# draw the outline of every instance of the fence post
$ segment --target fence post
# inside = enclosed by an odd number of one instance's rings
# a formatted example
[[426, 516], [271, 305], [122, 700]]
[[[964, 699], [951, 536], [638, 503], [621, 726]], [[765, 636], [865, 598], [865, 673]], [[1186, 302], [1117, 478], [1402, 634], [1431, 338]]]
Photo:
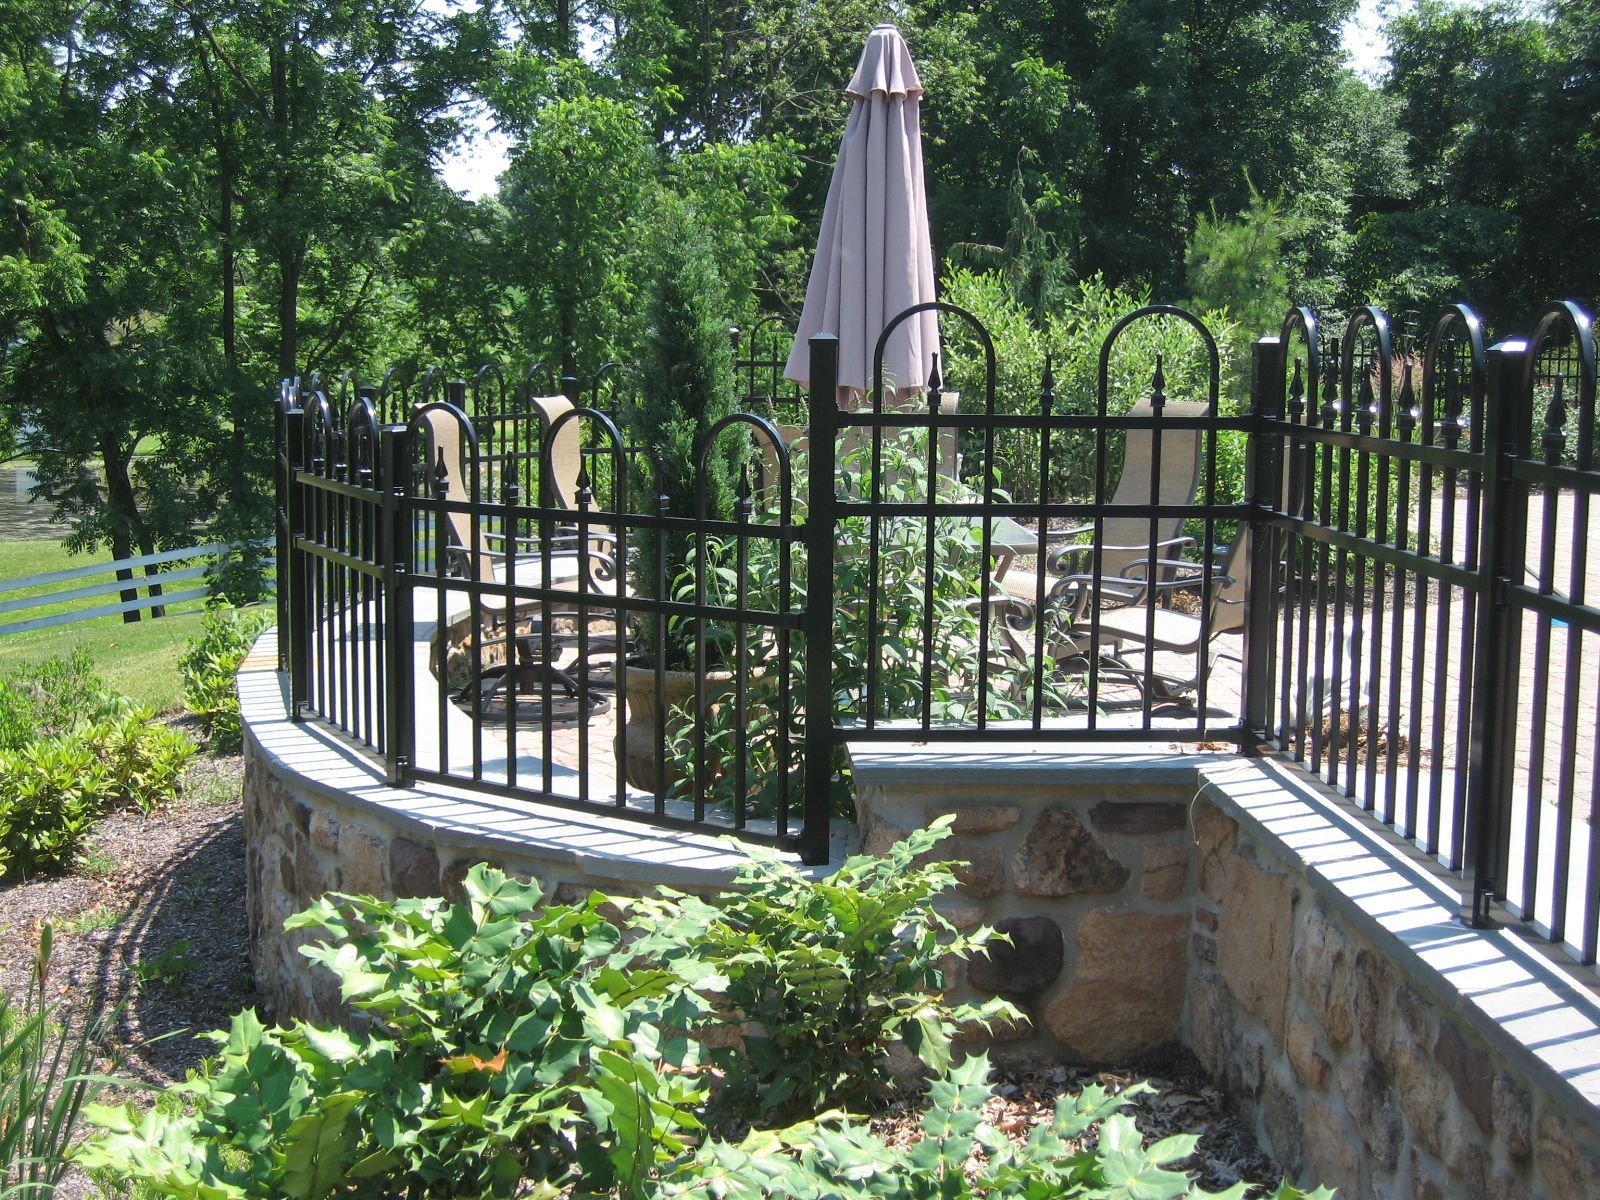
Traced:
[[291, 604], [288, 584], [292, 538], [288, 515], [288, 499], [290, 486], [287, 436], [287, 415], [294, 405], [290, 381], [285, 379], [280, 381], [278, 397], [274, 405], [275, 567], [275, 600], [278, 655], [278, 669], [283, 670], [289, 667], [289, 619]]
[[1526, 433], [1522, 379], [1530, 349], [1525, 341], [1503, 341], [1488, 350], [1488, 391], [1484, 424], [1484, 512], [1480, 522], [1478, 625], [1473, 676], [1467, 795], [1463, 840], [1463, 872], [1462, 921], [1478, 928], [1491, 927], [1490, 903], [1505, 891], [1511, 812], [1509, 801], [1521, 627], [1509, 608], [1507, 589], [1521, 578], [1526, 537], [1526, 487], [1516, 483], [1512, 471]]
[[834, 482], [837, 411], [838, 338], [824, 333], [810, 339], [809, 422], [809, 468], [804, 542], [807, 556], [807, 590], [803, 626], [805, 636], [804, 825], [798, 842], [803, 863], [824, 864], [829, 856], [833, 754], [835, 741], [833, 679]]
[[[290, 679], [290, 719], [300, 721], [309, 698], [310, 667], [311, 575], [305, 568], [302, 553], [295, 544], [305, 529], [305, 491], [296, 477], [304, 465], [304, 410], [296, 404], [293, 392], [288, 392], [290, 406], [284, 415], [285, 457], [287, 559], [281, 570], [285, 572], [289, 597], [287, 630], [279, 630], [288, 637], [288, 664]], [[284, 578], [280, 576], [280, 588], [284, 587]]]
[[1251, 419], [1247, 456], [1251, 540], [1247, 566], [1249, 578], [1242, 656], [1244, 662], [1241, 753], [1252, 753], [1269, 735], [1269, 711], [1273, 688], [1275, 639], [1273, 634], [1279, 555], [1277, 529], [1264, 521], [1264, 513], [1277, 511], [1281, 489], [1279, 478], [1281, 440], [1275, 428], [1283, 413], [1285, 347], [1278, 337], [1263, 337], [1252, 344]]
[[383, 566], [385, 685], [384, 705], [386, 777], [391, 787], [409, 783], [414, 765], [414, 712], [412, 670], [413, 619], [411, 577], [412, 528], [408, 484], [411, 460], [407, 425], [389, 425], [380, 430], [380, 488], [381, 492], [380, 541]]

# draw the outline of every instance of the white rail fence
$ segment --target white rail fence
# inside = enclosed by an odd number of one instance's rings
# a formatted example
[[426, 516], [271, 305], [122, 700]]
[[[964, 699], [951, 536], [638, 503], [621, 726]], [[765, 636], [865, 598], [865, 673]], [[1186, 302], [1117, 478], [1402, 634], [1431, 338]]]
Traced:
[[[219, 555], [230, 549], [226, 543], [209, 544], [93, 564], [9, 580], [0, 580], [0, 637], [103, 617], [153, 609], [210, 596], [211, 591], [206, 579]], [[28, 616], [29, 611], [82, 602], [84, 606], [67, 611]], [[114, 603], [95, 603], [99, 598], [114, 595], [122, 597]], [[80, 583], [106, 576], [97, 582]]]

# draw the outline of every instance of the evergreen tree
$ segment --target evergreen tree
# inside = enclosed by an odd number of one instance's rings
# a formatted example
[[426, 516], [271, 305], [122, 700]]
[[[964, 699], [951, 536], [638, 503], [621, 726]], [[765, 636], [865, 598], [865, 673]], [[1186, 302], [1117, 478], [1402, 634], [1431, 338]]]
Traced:
[[[697, 517], [702, 487], [707, 517], [731, 518], [735, 496], [737, 431], [730, 431], [710, 447], [701, 465], [696, 454], [710, 428], [734, 411], [734, 379], [726, 293], [716, 266], [711, 242], [691, 207], [669, 194], [662, 199], [661, 217], [654, 233], [653, 273], [647, 305], [647, 330], [635, 427], [650, 465], [638, 464], [633, 477], [635, 511], [655, 514], [657, 491], [668, 498], [665, 516]], [[646, 621], [647, 645], [658, 663], [675, 670], [692, 667], [693, 640], [684, 626], [669, 634], [665, 646], [656, 643], [654, 621]], [[671, 533], [661, 541], [667, 585], [663, 598], [672, 598], [678, 577], [693, 566], [694, 546], [689, 534]], [[638, 595], [658, 596], [657, 540], [646, 530], [633, 557]]]

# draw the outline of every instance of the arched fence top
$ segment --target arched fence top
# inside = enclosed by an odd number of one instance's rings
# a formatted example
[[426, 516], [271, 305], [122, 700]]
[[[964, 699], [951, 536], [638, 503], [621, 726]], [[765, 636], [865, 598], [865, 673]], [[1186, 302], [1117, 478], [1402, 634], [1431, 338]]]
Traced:
[[[1295, 306], [1288, 311], [1280, 325], [1278, 337], [1283, 351], [1280, 365], [1286, 376], [1285, 391], [1288, 419], [1297, 423], [1305, 419], [1314, 419], [1316, 397], [1322, 369], [1320, 339], [1321, 322], [1315, 312], [1307, 306]], [[1297, 333], [1305, 350], [1304, 359], [1291, 355], [1290, 349]]]
[[[1380, 419], [1386, 432], [1391, 406], [1395, 352], [1391, 323], [1383, 309], [1370, 305], [1357, 308], [1347, 323], [1341, 349], [1341, 401], [1338, 406], [1339, 426], [1347, 431], [1357, 424], [1366, 429], [1374, 419]], [[1363, 368], [1358, 379], [1356, 373], [1357, 347], [1366, 347], [1361, 357]], [[1375, 369], [1378, 383], [1375, 396], [1372, 387], [1372, 376]]]
[[[1529, 420], [1535, 422], [1534, 436], [1543, 448], [1545, 457], [1552, 462], [1570, 461], [1583, 470], [1594, 466], [1594, 429], [1596, 417], [1596, 354], [1591, 317], [1572, 300], [1550, 304], [1538, 314], [1529, 338], [1521, 401]], [[1573, 412], [1577, 417], [1577, 437], [1574, 445], [1567, 431]], [[1537, 405], [1542, 398], [1544, 403], [1541, 421]], [[1537, 452], [1532, 445], [1526, 451], [1531, 455]]]
[[299, 403], [305, 415], [302, 428], [303, 438], [303, 460], [316, 474], [327, 476], [340, 453], [340, 431], [337, 413], [321, 389], [301, 388], [299, 392]]
[[[1121, 317], [1108, 332], [1100, 345], [1097, 373], [1097, 412], [1102, 419], [1108, 416], [1111, 356], [1124, 333], [1141, 321], [1163, 318], [1174, 318], [1188, 325], [1198, 334], [1205, 351], [1207, 362], [1207, 416], [1217, 415], [1220, 390], [1220, 358], [1214, 336], [1198, 316], [1178, 306], [1167, 304], [1145, 305]], [[1158, 417], [1165, 398], [1162, 356], [1158, 351], [1153, 378], [1153, 407]]]
[[347, 407], [344, 420], [348, 465], [351, 480], [363, 486], [374, 486], [377, 481], [380, 428], [374, 403], [365, 396], [357, 394]]
[[1422, 441], [1431, 443], [1437, 433], [1453, 449], [1464, 429], [1475, 443], [1481, 435], [1487, 380], [1487, 361], [1485, 331], [1479, 314], [1465, 304], [1454, 304], [1438, 315], [1429, 332], [1422, 365]]
[[[577, 457], [573, 499], [578, 508], [587, 508], [593, 501], [591, 460], [597, 456], [609, 460], [614, 506], [620, 506], [629, 494], [627, 446], [623, 433], [611, 414], [592, 406], [575, 406], [551, 418], [543, 408], [539, 410], [541, 430], [540, 462], [543, 479], [554, 480], [557, 472], [556, 451], [558, 439], [569, 426], [575, 426], [574, 433], [588, 432], [583, 451]], [[594, 431], [597, 427], [603, 444], [597, 444]]]
[[[886, 322], [875, 344], [873, 354], [873, 413], [883, 413], [883, 396], [884, 392], [883, 359], [890, 338], [899, 327], [914, 317], [926, 312], [943, 313], [957, 317], [967, 323], [975, 333], [983, 350], [985, 367], [984, 415], [993, 415], [997, 375], [996, 355], [991, 335], [978, 317], [963, 307], [945, 301], [927, 301], [906, 308]], [[934, 399], [933, 406], [936, 410], [941, 380], [937, 355], [931, 364], [927, 391]]]
[[[405, 427], [408, 441], [413, 447], [412, 469], [422, 465], [430, 495], [441, 495], [450, 470], [460, 471], [464, 478], [459, 478], [473, 504], [481, 502], [478, 472], [467, 468], [479, 457], [479, 439], [473, 422], [460, 407], [445, 400], [436, 400], [419, 405], [412, 413]], [[414, 495], [418, 481], [415, 476], [404, 481], [407, 495]], [[424, 462], [420, 464], [415, 460], [418, 449], [424, 451]], [[455, 462], [446, 462], [447, 453]]]
[[[759, 442], [764, 442], [769, 447], [778, 471], [779, 522], [786, 525], [790, 522], [793, 491], [791, 456], [790, 449], [775, 424], [762, 415], [747, 413], [732, 413], [718, 420], [700, 438], [695, 449], [695, 464], [696, 512], [700, 520], [706, 520], [707, 490], [705, 476], [706, 460], [717, 440], [729, 429], [742, 426], [752, 431], [760, 441], [756, 443], [757, 453], [763, 453]], [[754, 493], [749, 480], [749, 461], [742, 466], [740, 481], [736, 487], [737, 502], [741, 505], [741, 515], [749, 515], [744, 507], [751, 502]]]

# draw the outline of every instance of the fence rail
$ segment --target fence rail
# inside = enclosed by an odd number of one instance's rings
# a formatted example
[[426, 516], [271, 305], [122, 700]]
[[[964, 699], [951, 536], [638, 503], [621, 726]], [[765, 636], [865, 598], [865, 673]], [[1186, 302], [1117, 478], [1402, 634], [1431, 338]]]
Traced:
[[[148, 610], [159, 610], [165, 606], [210, 597], [210, 586], [198, 583], [212, 573], [209, 561], [230, 549], [226, 544], [215, 543], [82, 566], [0, 582], [0, 618], [34, 609], [80, 603], [115, 594], [120, 597], [116, 602], [75, 607], [67, 611], [0, 621], [0, 637], [106, 617]], [[67, 588], [54, 586], [110, 575], [115, 578]], [[169, 568], [152, 572], [153, 567]]]
[[[1229, 412], [1212, 335], [1187, 312], [1153, 305], [1119, 321], [1101, 347], [1096, 379], [1056, 380], [1048, 360], [1031, 395], [1000, 394], [989, 334], [970, 313], [938, 304], [961, 346], [976, 347], [959, 409], [933, 383], [912, 396], [877, 387], [855, 412], [836, 408], [836, 342], [813, 340], [804, 427], [740, 414], [703, 442], [743, 459], [736, 499], [719, 511], [700, 477], [691, 516], [679, 516], [626, 423], [627, 403], [581, 406], [579, 381], [480, 372], [472, 384], [433, 373], [413, 387], [346, 388], [337, 404], [315, 385], [286, 388], [280, 410], [280, 543], [290, 580], [279, 592], [297, 716], [324, 718], [383, 754], [392, 779], [430, 778], [668, 825], [728, 830], [822, 858], [846, 740], [941, 739], [1216, 742], [1281, 752], [1459, 875], [1464, 919], [1487, 923], [1494, 905], [1591, 964], [1600, 940], [1600, 802], [1596, 574], [1595, 353], [1588, 314], [1559, 304], [1536, 316], [1529, 339], [1491, 345], [1470, 308], [1447, 310], [1413, 352], [1377, 308], [1360, 309], [1334, 338], [1303, 308], [1256, 346], [1248, 407]], [[778, 355], [752, 334], [741, 386], [771, 413]], [[674, 702], [664, 670], [637, 671], [636, 655], [679, 638], [690, 690]], [[632, 725], [650, 707], [671, 714], [653, 726]]]

